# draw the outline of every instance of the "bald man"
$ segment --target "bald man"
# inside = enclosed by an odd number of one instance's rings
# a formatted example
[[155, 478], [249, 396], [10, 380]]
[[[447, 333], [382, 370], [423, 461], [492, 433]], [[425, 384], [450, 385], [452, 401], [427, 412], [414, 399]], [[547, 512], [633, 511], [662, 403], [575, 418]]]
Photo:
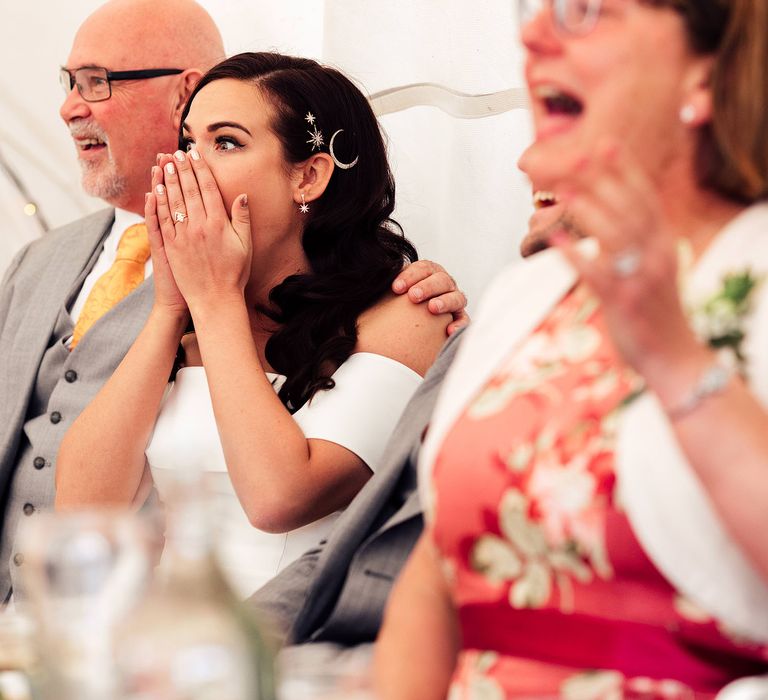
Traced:
[[[81, 167], [83, 190], [109, 204], [109, 208], [50, 233], [22, 250], [9, 266], [0, 290], [0, 511], [4, 515], [0, 529], [0, 605], [9, 600], [24, 563], [24, 552], [19, 549], [16, 537], [19, 522], [53, 505], [55, 458], [66, 430], [119, 364], [144, 323], [152, 305], [151, 260], [144, 264], [145, 281], [98, 319], [72, 347], [72, 337], [76, 325], [96, 281], [113, 266], [122, 234], [143, 220], [144, 194], [150, 188], [149, 173], [158, 153], [176, 150], [181, 110], [202, 74], [225, 56], [223, 43], [216, 25], [204, 9], [191, 0], [111, 0], [88, 17], [78, 31], [61, 78], [67, 95], [59, 113], [70, 129]], [[443, 294], [429, 303], [432, 310], [457, 311], [466, 302], [440, 266], [422, 263], [407, 269], [396, 282], [398, 293], [406, 290], [414, 301]]]

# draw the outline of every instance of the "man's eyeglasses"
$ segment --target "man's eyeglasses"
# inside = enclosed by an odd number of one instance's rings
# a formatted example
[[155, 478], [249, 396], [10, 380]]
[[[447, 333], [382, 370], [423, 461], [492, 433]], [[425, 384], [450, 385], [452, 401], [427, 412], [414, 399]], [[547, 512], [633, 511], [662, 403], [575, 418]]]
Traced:
[[574, 34], [587, 34], [594, 28], [600, 14], [602, 0], [517, 0], [518, 12], [521, 27], [528, 22], [546, 6], [551, 9], [556, 26], [565, 33]]
[[183, 73], [183, 69], [167, 68], [111, 72], [102, 67], [83, 67], [73, 70], [62, 67], [60, 71], [60, 81], [67, 95], [77, 86], [79, 93], [85, 101], [92, 102], [104, 101], [110, 98], [112, 93], [111, 82], [123, 80], [140, 80]]

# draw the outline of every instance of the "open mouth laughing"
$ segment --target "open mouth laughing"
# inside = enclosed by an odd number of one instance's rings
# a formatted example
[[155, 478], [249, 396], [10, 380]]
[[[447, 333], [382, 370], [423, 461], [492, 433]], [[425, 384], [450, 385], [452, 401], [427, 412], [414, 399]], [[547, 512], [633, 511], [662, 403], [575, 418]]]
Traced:
[[550, 83], [539, 83], [531, 87], [531, 92], [535, 118], [537, 138], [541, 138], [570, 129], [580, 118], [584, 110], [584, 104], [578, 96]]
[[535, 190], [533, 197], [533, 203], [536, 210], [552, 206], [556, 204], [558, 200], [555, 194], [551, 192], [540, 190]]
[[95, 123], [91, 123], [74, 121], [69, 124], [70, 132], [76, 146], [78, 152], [78, 156], [82, 159], [89, 159], [96, 156], [106, 150], [108, 146], [108, 142], [106, 136]]
[[88, 151], [101, 148], [106, 147], [106, 143], [105, 142], [95, 138], [89, 139], [75, 139], [76, 144], [79, 149], [83, 151]]

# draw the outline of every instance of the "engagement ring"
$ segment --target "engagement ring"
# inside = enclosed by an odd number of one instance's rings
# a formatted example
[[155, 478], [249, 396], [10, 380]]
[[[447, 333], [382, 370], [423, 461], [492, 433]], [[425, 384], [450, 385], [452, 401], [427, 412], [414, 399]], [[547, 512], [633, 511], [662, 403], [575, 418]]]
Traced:
[[178, 211], [174, 213], [174, 218], [175, 222], [179, 223], [183, 223], [185, 221], [187, 217], [185, 213]]

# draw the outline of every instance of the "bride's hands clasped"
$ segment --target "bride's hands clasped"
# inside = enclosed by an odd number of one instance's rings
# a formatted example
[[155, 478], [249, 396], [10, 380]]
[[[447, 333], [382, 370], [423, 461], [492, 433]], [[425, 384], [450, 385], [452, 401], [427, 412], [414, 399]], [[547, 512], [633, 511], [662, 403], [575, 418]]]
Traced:
[[168, 262], [158, 219], [155, 193], [155, 188], [162, 183], [162, 172], [160, 167], [154, 166], [151, 173], [151, 191], [145, 195], [145, 221], [147, 228], [153, 267], [154, 290], [156, 307], [168, 311], [174, 316], [186, 317], [189, 313], [186, 301], [179, 290]]
[[[190, 310], [203, 303], [242, 294], [250, 275], [252, 251], [250, 220], [247, 197], [244, 193], [235, 197], [229, 214], [215, 180], [203, 157], [195, 150], [188, 153], [159, 154], [157, 168], [153, 170], [153, 190], [146, 200], [146, 218], [150, 241], [154, 241], [153, 252], [161, 262], [158, 294], [167, 299], [172, 298], [171, 279]], [[162, 263], [167, 260], [167, 273]]]

